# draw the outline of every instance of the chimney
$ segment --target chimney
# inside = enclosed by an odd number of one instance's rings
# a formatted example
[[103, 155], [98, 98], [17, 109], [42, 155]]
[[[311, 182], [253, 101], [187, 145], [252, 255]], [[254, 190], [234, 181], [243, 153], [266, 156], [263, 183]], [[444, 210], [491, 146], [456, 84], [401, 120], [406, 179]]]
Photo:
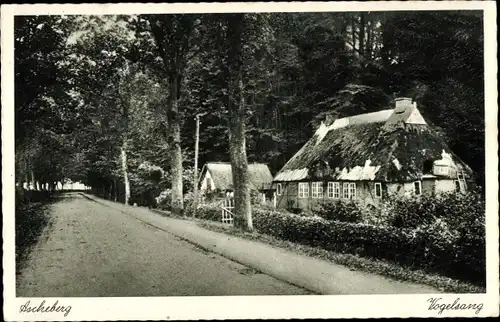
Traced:
[[412, 100], [411, 98], [401, 97], [395, 99], [395, 112], [403, 112], [406, 108], [415, 106], [412, 104]]
[[334, 115], [328, 114], [327, 116], [326, 114], [325, 122], [324, 120], [325, 125], [329, 126], [330, 125], [335, 121], [336, 117]]
[[392, 114], [386, 121], [386, 125], [392, 125], [404, 123], [408, 120], [414, 110], [414, 108], [417, 105], [413, 103], [411, 98], [400, 97], [395, 99], [395, 107]]

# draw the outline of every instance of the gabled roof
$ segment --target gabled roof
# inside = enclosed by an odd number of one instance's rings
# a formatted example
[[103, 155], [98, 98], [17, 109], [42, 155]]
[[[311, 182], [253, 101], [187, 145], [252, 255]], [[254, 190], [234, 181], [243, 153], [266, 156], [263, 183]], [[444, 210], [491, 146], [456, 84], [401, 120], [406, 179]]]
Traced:
[[397, 102], [397, 108], [338, 119], [329, 124], [322, 123], [314, 135], [285, 165], [277, 174], [273, 181], [295, 181], [306, 180], [318, 177], [327, 177], [338, 180], [373, 180], [389, 182], [400, 182], [416, 180], [420, 180], [424, 174], [424, 163], [434, 161], [451, 158], [453, 167], [459, 171], [463, 171], [466, 176], [471, 176], [472, 172], [447, 146], [433, 129], [427, 124], [414, 104], [406, 98]]
[[[233, 190], [232, 173], [232, 168], [230, 163], [224, 162], [209, 162], [204, 165], [204, 170], [201, 172], [209, 171], [216, 188], [223, 190]], [[273, 180], [273, 177], [267, 165], [258, 163], [252, 163], [248, 165], [249, 178], [252, 188], [256, 190], [264, 190], [270, 188]]]

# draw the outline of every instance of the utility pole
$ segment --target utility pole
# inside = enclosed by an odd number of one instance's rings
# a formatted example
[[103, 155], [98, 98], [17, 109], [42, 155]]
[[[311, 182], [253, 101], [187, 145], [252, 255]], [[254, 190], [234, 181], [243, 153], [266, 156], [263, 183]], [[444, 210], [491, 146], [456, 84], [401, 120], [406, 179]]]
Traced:
[[193, 215], [194, 216], [196, 212], [198, 201], [198, 160], [199, 140], [199, 136], [200, 118], [200, 114], [196, 114], [196, 123], [195, 144], [195, 150], [194, 171], [193, 183], [194, 193], [194, 197], [193, 204], [194, 208]]

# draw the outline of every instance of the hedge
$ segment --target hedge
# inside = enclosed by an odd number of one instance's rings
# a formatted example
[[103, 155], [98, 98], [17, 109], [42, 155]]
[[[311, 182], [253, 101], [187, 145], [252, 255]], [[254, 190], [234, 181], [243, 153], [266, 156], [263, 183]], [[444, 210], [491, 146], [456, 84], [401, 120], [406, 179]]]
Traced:
[[340, 200], [328, 200], [319, 204], [312, 209], [312, 213], [317, 216], [330, 220], [337, 220], [339, 221], [357, 223], [363, 221], [363, 214], [361, 209], [356, 203], [352, 202], [347, 202]]
[[463, 231], [459, 234], [444, 234], [446, 224], [441, 220], [437, 220], [431, 224], [414, 229], [410, 229], [326, 220], [318, 217], [305, 217], [287, 213], [256, 209], [253, 213], [253, 223], [256, 230], [262, 233], [286, 240], [341, 253], [349, 253], [367, 257], [389, 260], [408, 267], [436, 272], [451, 277], [485, 285], [485, 259], [484, 236], [478, 231]]
[[[201, 219], [219, 222], [223, 221], [222, 220], [222, 208], [216, 203], [212, 203], [208, 204], [199, 204], [195, 215], [196, 218]], [[186, 208], [185, 214], [190, 217], [192, 217], [193, 216], [194, 208], [190, 206], [190, 207]]]

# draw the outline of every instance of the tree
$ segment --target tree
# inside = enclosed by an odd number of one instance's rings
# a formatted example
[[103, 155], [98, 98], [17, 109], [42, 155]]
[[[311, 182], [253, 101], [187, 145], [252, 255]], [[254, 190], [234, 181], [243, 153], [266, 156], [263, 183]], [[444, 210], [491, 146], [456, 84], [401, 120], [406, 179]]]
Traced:
[[181, 97], [182, 89], [181, 85], [187, 61], [187, 56], [191, 47], [191, 37], [198, 20], [196, 15], [187, 15], [178, 14], [174, 15], [148, 15], [146, 18], [149, 23], [150, 30], [156, 44], [156, 51], [163, 62], [165, 73], [167, 77], [169, 89], [169, 94], [166, 107], [167, 113], [168, 143], [170, 150], [170, 166], [172, 179], [171, 183], [172, 193], [172, 211], [179, 213], [183, 211], [183, 171], [181, 141], [181, 116], [179, 110], [179, 101]]
[[20, 16], [15, 18], [15, 138], [16, 160], [16, 180], [20, 186], [23, 181], [29, 183], [35, 189], [42, 187], [46, 189], [53, 189], [55, 181], [60, 181], [69, 158], [71, 127], [75, 120], [75, 113], [78, 103], [71, 94], [71, 87], [69, 73], [64, 57], [68, 52], [66, 46], [67, 37], [75, 30], [75, 20], [68, 17], [46, 16]]
[[258, 76], [262, 70], [258, 67], [265, 59], [271, 33], [268, 16], [259, 14], [225, 14], [223, 15], [212, 15], [205, 20], [207, 33], [215, 36], [212, 40], [210, 45], [215, 52], [215, 61], [212, 68], [216, 69], [212, 73], [220, 75], [221, 92], [222, 94], [221, 101], [225, 103], [222, 108], [227, 111], [227, 117], [229, 144], [229, 153], [232, 169], [232, 177], [235, 200], [235, 224], [247, 230], [253, 229], [247, 155], [246, 124], [252, 110], [247, 102], [252, 98], [254, 91], [260, 87], [260, 80]]

